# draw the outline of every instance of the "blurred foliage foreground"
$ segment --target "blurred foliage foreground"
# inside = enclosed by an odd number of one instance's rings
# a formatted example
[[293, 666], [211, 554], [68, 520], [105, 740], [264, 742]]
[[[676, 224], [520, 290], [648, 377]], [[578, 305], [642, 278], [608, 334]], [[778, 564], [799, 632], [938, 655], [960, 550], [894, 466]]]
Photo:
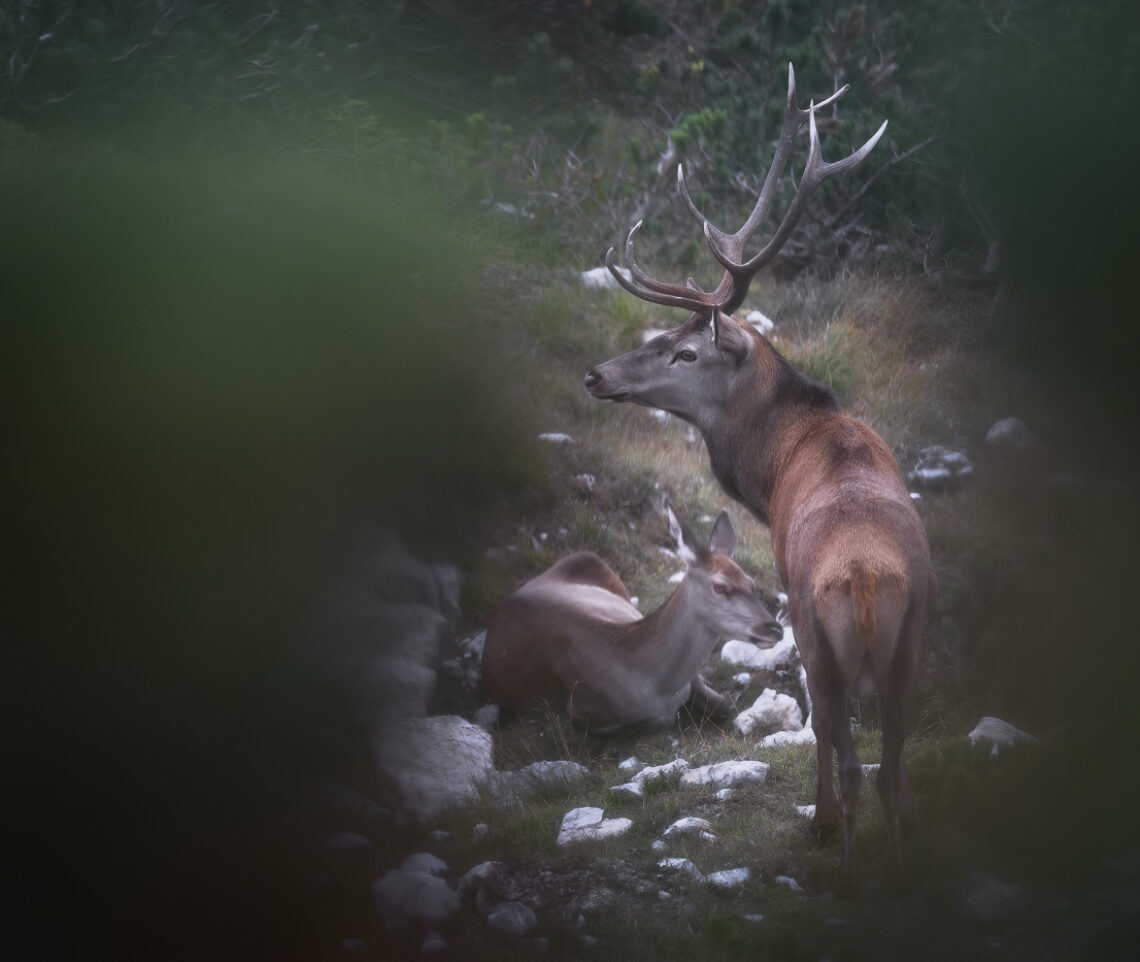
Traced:
[[[490, 493], [502, 494], [516, 472], [494, 399], [483, 388], [483, 351], [457, 318], [477, 312], [460, 238], [416, 198], [349, 195], [269, 168], [99, 159], [45, 163], [31, 154], [10, 166], [0, 194], [4, 313], [3, 406], [7, 427], [6, 581], [16, 663], [7, 673], [19, 726], [8, 777], [22, 788], [17, 797], [22, 896], [46, 906], [55, 927], [69, 912], [172, 945], [189, 936], [168, 920], [186, 909], [195, 929], [209, 928], [223, 905], [255, 929], [249, 899], [272, 901], [266, 878], [251, 879], [247, 849], [291, 800], [335, 708], [322, 705], [301, 657], [317, 596], [333, 574], [340, 549], [371, 523], [396, 525], [417, 551], [462, 556], [464, 533]], [[98, 942], [98, 926], [73, 930], [83, 944]]]
[[[441, 4], [370, 5], [280, 4], [280, 18], [246, 3], [88, 5], [25, 2], [0, 9], [7, 76], [0, 91], [0, 288], [4, 328], [2, 407], [9, 441], [4, 544], [14, 664], [9, 667], [16, 914], [72, 958], [109, 932], [158, 956], [191, 955], [209, 931], [240, 929], [231, 954], [305, 954], [273, 861], [275, 822], [324, 751], [337, 708], [310, 680], [303, 656], [313, 605], [354, 533], [373, 523], [395, 525], [417, 554], [474, 569], [480, 527], [559, 493], [536, 459], [515, 448], [525, 419], [578, 428], [604, 468], [635, 457], [608, 434], [637, 414], [587, 404], [577, 384], [587, 365], [629, 346], [648, 319], [619, 298], [589, 306], [534, 295], [517, 251], [498, 257], [503, 228], [485, 216], [476, 232], [433, 208], [499, 211], [529, 255], [586, 268], [644, 214], [647, 261], [673, 277], [708, 264], [656, 161], [684, 159], [714, 217], [750, 205], [768, 127], [779, 117], [783, 61], [795, 59], [805, 93], [854, 80], [827, 156], [889, 116], [891, 133], [856, 184], [818, 195], [823, 228], [845, 209], [895, 244], [884, 265], [941, 268], [980, 261], [978, 198], [1002, 238], [1009, 310], [967, 311], [946, 321], [938, 350], [957, 350], [982, 328], [1041, 383], [1019, 396], [1005, 369], [934, 356], [900, 359], [903, 332], [929, 337], [934, 310], [877, 339], [836, 307], [810, 312], [833, 336], [805, 327], [799, 362], [850, 386], [855, 407], [910, 446], [959, 438], [933, 435], [943, 396], [973, 404], [968, 426], [1031, 409], [1082, 454], [1077, 467], [1106, 462], [1134, 478], [1137, 453], [1129, 434], [1136, 332], [1129, 281], [1136, 193], [1120, 173], [1136, 131], [1117, 119], [1136, 78], [1133, 5], [1106, 3], [1114, 18], [1094, 18], [1094, 5], [1010, 4], [996, 31], [986, 3], [916, 4], [926, 21], [871, 3], [862, 22], [835, 4], [477, 3], [497, 43], [473, 43], [463, 21], [441, 45], [423, 23]], [[1037, 511], [1018, 490], [988, 513], [977, 497], [946, 501], [928, 517], [944, 599], [930, 638], [947, 661], [927, 717], [942, 719], [950, 667], [981, 711], [1033, 707], [1059, 734], [1037, 770], [983, 812], [1011, 858], [1096, 880], [1106, 853], [1137, 851], [1130, 727], [1122, 713], [1136, 685], [1134, 487], [1088, 486]], [[1079, 204], [1046, 204], [1095, 143], [1115, 143]], [[623, 482], [638, 510], [678, 448], [670, 439]], [[597, 502], [569, 504], [566, 530], [597, 526]], [[940, 28], [957, 17], [989, 40], [968, 46]], [[495, 278], [511, 289], [512, 311], [488, 302]], [[930, 388], [934, 370], [949, 371], [941, 394]]]

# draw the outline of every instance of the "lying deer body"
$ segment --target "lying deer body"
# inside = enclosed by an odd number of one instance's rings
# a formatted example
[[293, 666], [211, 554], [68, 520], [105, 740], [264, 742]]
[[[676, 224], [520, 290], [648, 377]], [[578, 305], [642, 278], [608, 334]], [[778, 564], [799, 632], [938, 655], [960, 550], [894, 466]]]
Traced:
[[[732, 319], [757, 271], [772, 259], [789, 235], [810, 190], [828, 176], [856, 165], [870, 152], [886, 125], [854, 155], [829, 165], [821, 160], [814, 105], [805, 111], [794, 106], [795, 76], [789, 66], [788, 100], [780, 141], [754, 210], [738, 233], [729, 235], [712, 226], [694, 206], [679, 170], [679, 189], [726, 274], [715, 291], [704, 292], [691, 279], [684, 285], [661, 282], [646, 275], [633, 258], [634, 227], [626, 242], [626, 260], [633, 279], [628, 281], [614, 268], [612, 248], [606, 262], [622, 286], [651, 303], [690, 309], [690, 319], [634, 351], [598, 365], [586, 375], [586, 387], [596, 399], [632, 402], [669, 411], [702, 431], [714, 474], [727, 493], [770, 527], [775, 559], [788, 596], [789, 616], [807, 675], [818, 754], [818, 783], [815, 824], [822, 836], [843, 826], [845, 884], [855, 886], [855, 808], [862, 775], [850, 732], [847, 703], [849, 693], [865, 697], [878, 690], [883, 746], [878, 782], [893, 850], [901, 864], [900, 822], [913, 814], [902, 759], [907, 710], [917, 684], [924, 620], [933, 596], [933, 574], [925, 531], [888, 446], [870, 427], [843, 412], [833, 392], [797, 371], [750, 325]], [[771, 240], [748, 261], [743, 246], [767, 215], [795, 135], [806, 120], [810, 127], [809, 155], [796, 195]], [[836, 795], [833, 751], [837, 753], [840, 793]], [[844, 87], [818, 107], [842, 95]]]
[[673, 726], [680, 706], [691, 700], [710, 713], [726, 713], [730, 703], [707, 685], [699, 673], [718, 640], [728, 637], [748, 638], [768, 648], [782, 638], [783, 630], [756, 592], [753, 581], [731, 558], [736, 538], [728, 515], [722, 512], [713, 528], [707, 548], [696, 543], [670, 507], [667, 511], [672, 535], [689, 570], [677, 588], [657, 610], [645, 616], [636, 608], [619, 576], [594, 553], [580, 552], [562, 559], [503, 600], [488, 624], [483, 657], [483, 683], [487, 694], [505, 708], [519, 709], [544, 701], [560, 711], [564, 706], [572, 721], [602, 733], [628, 728], [651, 730]]

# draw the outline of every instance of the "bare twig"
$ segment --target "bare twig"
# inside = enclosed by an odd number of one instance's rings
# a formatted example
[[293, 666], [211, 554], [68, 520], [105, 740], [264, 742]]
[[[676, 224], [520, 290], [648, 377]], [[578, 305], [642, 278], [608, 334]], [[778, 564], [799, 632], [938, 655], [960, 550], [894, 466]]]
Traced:
[[996, 35], [1003, 36], [1009, 24], [1016, 4], [1016, 0], [1006, 0], [1004, 11], [1000, 14], [1000, 19], [996, 19], [990, 9], [988, 0], [978, 0], [984, 22]]
[[122, 54], [112, 58], [107, 62], [112, 63], [117, 63], [125, 61], [140, 49], [148, 46], [148, 42], [142, 41], [134, 44]]
[[23, 102], [18, 100], [16, 101], [22, 109], [33, 111], [38, 111], [46, 107], [52, 106], [61, 102], [65, 101], [75, 94], [77, 90], [72, 90], [65, 94], [60, 96], [49, 98], [35, 105]]
[[157, 5], [156, 18], [151, 30], [152, 35], [164, 39], [170, 31], [180, 22], [192, 16], [194, 12], [192, 4], [185, 0], [167, 0]]
[[257, 34], [266, 26], [277, 19], [277, 8], [268, 11], [250, 19], [232, 35], [231, 39], [238, 44], [243, 44]]
[[987, 254], [979, 272], [982, 279], [995, 275], [1000, 267], [1001, 257], [1001, 239], [997, 228], [982, 205], [972, 197], [964, 184], [959, 184], [959, 190], [965, 201], [968, 209], [987, 243]]
[[843, 218], [850, 209], [866, 194], [877, 179], [895, 166], [906, 160], [938, 139], [938, 134], [934, 134], [900, 154], [895, 156], [870, 176], [839, 210], [826, 221], [825, 226], [830, 229]]

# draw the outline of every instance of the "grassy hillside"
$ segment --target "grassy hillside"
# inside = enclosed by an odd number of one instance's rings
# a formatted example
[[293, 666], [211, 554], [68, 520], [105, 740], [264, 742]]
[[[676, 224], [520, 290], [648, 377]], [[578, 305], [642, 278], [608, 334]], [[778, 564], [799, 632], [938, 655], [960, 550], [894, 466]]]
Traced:
[[[755, 286], [746, 305], [775, 319], [775, 346], [884, 435], [906, 470], [930, 443], [966, 451], [977, 467], [970, 483], [921, 500], [939, 585], [908, 756], [921, 810], [909, 896], [887, 891], [881, 814], [869, 786], [860, 812], [867, 898], [840, 906], [830, 895], [836, 847], [817, 847], [791, 806], [811, 801], [812, 759], [804, 749], [768, 750], [708, 726], [630, 743], [588, 738], [544, 716], [507, 721], [496, 746], [500, 768], [569, 756], [592, 767], [583, 786], [534, 799], [520, 814], [485, 807], [453, 818], [441, 854], [457, 869], [494, 856], [515, 864], [519, 889], [574, 906], [603, 884], [587, 916], [598, 956], [1112, 958], [1135, 923], [1137, 790], [1126, 711], [1138, 670], [1131, 601], [1139, 578], [1131, 416], [1130, 180], [1114, 168], [1131, 157], [1119, 113], [1134, 80], [1130, 6], [1106, 3], [1106, 20], [1055, 2], [1011, 6], [1005, 26], [978, 3], [859, 7], [771, 3], [285, 4], [271, 16], [247, 3], [142, 6], [109, 1], [80, 16], [70, 4], [28, 3], [0, 21], [7, 73], [0, 91], [0, 275], [4, 307], [3, 398], [9, 448], [6, 575], [15, 652], [16, 863], [37, 935], [82, 918], [61, 940], [97, 943], [100, 923], [126, 914], [145, 936], [164, 925], [123, 898], [175, 911], [188, 930], [159, 932], [166, 945], [194, 930], [202, 892], [216, 909], [254, 884], [232, 868], [234, 840], [254, 837], [313, 770], [324, 769], [338, 711], [305, 670], [309, 615], [347, 537], [373, 521], [395, 527], [418, 555], [462, 567], [464, 630], [479, 630], [503, 594], [571, 549], [598, 551], [648, 610], [664, 599], [676, 563], [663, 554], [665, 496], [699, 529], [726, 507], [739, 534], [738, 558], [771, 598], [779, 591], [766, 531], [721, 493], [689, 428], [636, 407], [597, 404], [582, 389], [585, 371], [674, 319], [621, 293], [585, 291], [577, 277], [644, 212], [645, 262], [663, 276], [706, 275], [710, 264], [658, 161], [684, 159], [700, 201], [727, 223], [750, 203], [782, 95], [783, 61], [795, 58], [805, 92], [856, 82], [824, 150], [832, 158], [890, 115], [892, 136], [853, 180], [820, 194], [801, 252]], [[667, 789], [640, 802], [610, 802], [616, 762], [634, 750], [647, 762], [759, 757], [773, 764], [772, 781], [724, 803]], [[679, 813], [717, 821], [717, 866], [752, 865], [760, 880], [735, 895], [660, 879], [648, 843]], [[1005, 477], [984, 449], [990, 423], [1023, 416], [1052, 450], [1058, 485]], [[1023, 884], [1029, 907], [994, 926], [961, 924], [958, 886], [971, 870]], [[557, 821], [571, 805], [601, 804], [636, 821], [630, 838], [571, 853], [553, 847]], [[1038, 744], [996, 761], [964, 739], [981, 714], [996, 714], [1038, 735]], [[1082, 165], [1087, 143], [1112, 144], [1086, 205], [1048, 202]], [[873, 761], [878, 735], [873, 705], [858, 706], [860, 756]], [[561, 952], [578, 952], [573, 918], [542, 910]], [[1010, 271], [978, 272], [991, 227], [1002, 237]], [[412, 829], [383, 841], [394, 857], [435, 843]], [[831, 218], [844, 211], [859, 243], [838, 243]], [[792, 874], [809, 893], [798, 899], [772, 879]], [[542, 431], [572, 435], [568, 447], [537, 440]]]

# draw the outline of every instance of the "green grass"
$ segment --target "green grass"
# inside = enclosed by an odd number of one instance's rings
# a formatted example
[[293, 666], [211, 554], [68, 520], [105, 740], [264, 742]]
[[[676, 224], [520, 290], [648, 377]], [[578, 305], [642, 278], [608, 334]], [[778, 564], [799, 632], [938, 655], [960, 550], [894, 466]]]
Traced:
[[[1014, 957], [1071, 958], [1097, 911], [1083, 888], [1106, 852], [1101, 829], [1076, 824], [1067, 844], [1051, 850], [1051, 821], [1079, 811], [1072, 792], [1051, 791], [1064, 744], [1043, 737], [1065, 718], [1061, 651], [1074, 626], [1048, 598], [1062, 598], [1067, 578], [1079, 578], [1079, 536], [1058, 527], [1051, 503], [1016, 496], [1012, 503], [986, 472], [982, 440], [987, 427], [1027, 390], [1017, 373], [1000, 370], [984, 349], [989, 306], [982, 296], [938, 291], [907, 281], [841, 275], [826, 281], [763, 282], [750, 299], [778, 322], [773, 342], [784, 355], [838, 391], [850, 410], [880, 431], [908, 470], [919, 449], [934, 442], [964, 449], [979, 465], [979, 478], [960, 492], [925, 496], [919, 504], [931, 540], [940, 592], [927, 632], [927, 655], [906, 751], [921, 822], [909, 840], [904, 890], [894, 888], [887, 838], [873, 777], [863, 783], [858, 818], [861, 899], [837, 900], [838, 841], [820, 844], [794, 806], [815, 801], [815, 749], [800, 747], [758, 749], [757, 741], [709, 724], [651, 737], [602, 739], [573, 729], [550, 714], [507, 719], [496, 740], [499, 767], [519, 767], [540, 758], [572, 758], [590, 766], [590, 778], [534, 798], [519, 810], [482, 809], [463, 818], [488, 821], [495, 844], [453, 855], [461, 865], [492, 855], [559, 878], [587, 877], [613, 897], [584, 913], [588, 932], [599, 940], [589, 957], [835, 959], [984, 957], [999, 944]], [[531, 420], [576, 437], [574, 448], [541, 451], [537, 493], [523, 518], [507, 510], [495, 530], [549, 533], [537, 552], [520, 533], [507, 560], [483, 560], [469, 572], [466, 614], [476, 625], [498, 596], [569, 550], [593, 549], [609, 562], [647, 611], [665, 599], [676, 564], [656, 550], [667, 542], [660, 506], [666, 496], [703, 533], [719, 509], [728, 510], [739, 535], [738, 559], [771, 598], [780, 590], [767, 530], [727, 499], [711, 476], [703, 444], [680, 422], [661, 423], [640, 407], [595, 404], [580, 387], [581, 374], [594, 363], [635, 346], [639, 327], [661, 324], [661, 313], [620, 294], [587, 293], [567, 283], [546, 287], [542, 324], [564, 323], [560, 334], [545, 329], [529, 370]], [[684, 757], [696, 766], [730, 758], [757, 758], [772, 765], [767, 783], [742, 789], [726, 803], [711, 792], [658, 784], [641, 799], [614, 797], [609, 788], [628, 777], [615, 766], [630, 753], [653, 765]], [[695, 814], [713, 821], [718, 842], [678, 839], [665, 854], [691, 858], [704, 872], [747, 865], [754, 878], [739, 891], [724, 893], [661, 872], [651, 845], [672, 819]], [[957, 910], [957, 888], [971, 870], [1018, 882], [1029, 892], [1030, 911], [988, 926], [963, 921]], [[552, 842], [565, 810], [591, 804], [635, 823], [622, 838], [557, 851]], [[1043, 743], [995, 760], [964, 738], [982, 714], [998, 714], [1042, 732]], [[866, 705], [856, 743], [861, 761], [878, 761], [879, 736], [874, 705]], [[582, 950], [565, 917], [547, 910], [542, 925], [566, 937], [553, 951], [574, 958]], [[728, 691], [735, 670], [713, 662], [710, 677]], [[580, 491], [568, 480], [582, 471], [597, 477], [594, 492]], [[773, 881], [778, 874], [794, 877], [807, 893], [798, 897]], [[738, 701], [744, 708], [771, 679], [757, 678]], [[1110, 771], [1105, 753], [1095, 751], [1096, 772]]]
[[[1019, 398], [1042, 410], [1016, 373], [1001, 369], [983, 348], [988, 306], [980, 296], [934, 291], [911, 282], [844, 275], [759, 285], [751, 300], [777, 321], [774, 344], [881, 432], [903, 463], [930, 442], [963, 447], [980, 462], [978, 480], [961, 491], [920, 501], [939, 580], [939, 598], [927, 632], [927, 656], [907, 752], [923, 822], [909, 844], [908, 895], [893, 894], [883, 819], [872, 781], [865, 784], [858, 813], [863, 900], [836, 900], [837, 843], [819, 844], [794, 806], [814, 800], [815, 752], [805, 748], [767, 749], [711, 723], [644, 738], [599, 738], [549, 713], [506, 719], [494, 744], [496, 767], [508, 771], [542, 759], [577, 759], [592, 773], [577, 784], [548, 787], [516, 806], [499, 807], [491, 800], [382, 841], [385, 862], [431, 847], [459, 873], [486, 859], [504, 860], [536, 891], [552, 890], [539, 918], [558, 955], [582, 951], [570, 910], [580, 911], [598, 942], [590, 957], [853, 959], [867, 957], [976, 958], [996, 941], [1027, 957], [1065, 958], [1065, 938], [1100, 919], [1090, 895], [1119, 838], [1124, 852], [1135, 851], [1134, 793], [1117, 785], [1127, 735], [1073, 709], [1073, 646], [1082, 654], [1078, 682], [1113, 693], [1127, 688], [1130, 634], [1096, 615], [1095, 601], [1127, 581], [1130, 545], [1123, 535], [1091, 554], [1088, 530], [1104, 533], [1128, 506], [1128, 492], [1104, 490], [1075, 504], [994, 484], [979, 456], [986, 426]], [[657, 550], [668, 543], [661, 507], [666, 497], [702, 536], [720, 509], [728, 510], [738, 534], [737, 558], [770, 599], [780, 590], [767, 531], [712, 480], [703, 443], [680, 421], [661, 422], [642, 408], [592, 402], [580, 383], [589, 366], [637, 345], [641, 328], [662, 325], [664, 313], [621, 293], [594, 293], [534, 267], [502, 266], [508, 282], [467, 283], [453, 296], [463, 320], [421, 318], [420, 291], [400, 292], [417, 325], [410, 327], [382, 282], [341, 290], [334, 281], [359, 257], [353, 283], [371, 275], [370, 221], [330, 214], [321, 222], [332, 237], [355, 225], [338, 257], [298, 258], [315, 275], [299, 285], [302, 306], [283, 307], [277, 286], [251, 289], [266, 243], [239, 250], [248, 259], [225, 267], [228, 287], [200, 289], [178, 307], [177, 331], [210, 356], [258, 318], [261, 340], [236, 345], [297, 361], [245, 405], [250, 361], [233, 349], [217, 397], [201, 392], [203, 361], [195, 354], [161, 384], [173, 413], [197, 429], [204, 410], [237, 411], [263, 437], [275, 411], [294, 433], [276, 463], [250, 457], [250, 474], [282, 500], [274, 516], [300, 525], [314, 487], [341, 505], [340, 475], [309, 477], [335, 453], [345, 474], [365, 475], [370, 496], [415, 518], [433, 545], [462, 548], [464, 630], [480, 628], [503, 595], [572, 550], [594, 550], [616, 570], [646, 612], [663, 602], [679, 563]], [[631, 753], [654, 765], [682, 756], [696, 766], [731, 758], [759, 758], [772, 766], [768, 781], [720, 802], [711, 792], [658, 785], [637, 801], [612, 795], [619, 761]], [[960, 924], [953, 893], [967, 871], [982, 871], [1026, 885], [1036, 914], [988, 928]], [[712, 820], [719, 841], [677, 840], [667, 854], [690, 857], [704, 872], [747, 865], [755, 875], [741, 890], [724, 893], [662, 873], [652, 843], [673, 819], [692, 813]], [[591, 804], [635, 822], [628, 836], [561, 850], [554, 841], [564, 812]], [[27, 276], [14, 301], [85, 323], [102, 337], [117, 331], [156, 350], [168, 342], [111, 314], [80, 315]], [[999, 714], [1042, 735], [1042, 744], [996, 761], [964, 740], [980, 714]], [[129, 259], [93, 243], [94, 223], [79, 219], [59, 256], [81, 262], [80, 247], [120, 270]], [[234, 525], [210, 511], [208, 524], [174, 526], [171, 543], [199, 547], [205, 530], [228, 544]], [[116, 370], [102, 340], [98, 351], [53, 358], [71, 377]], [[878, 737], [874, 710], [866, 707], [857, 743], [862, 761], [875, 761]], [[132, 291], [131, 276], [91, 270], [85, 281], [99, 291]], [[311, 368], [324, 357], [310, 392], [330, 408], [322, 416], [289, 373]], [[249, 200], [270, 227], [282, 216], [277, 189]], [[202, 174], [194, 194], [219, 205], [229, 195], [227, 183]], [[176, 504], [196, 504], [200, 493], [172, 469]], [[354, 196], [339, 187], [312, 207], [355, 209]], [[141, 354], [127, 369], [143, 385], [162, 374]], [[34, 141], [9, 171], [33, 182]], [[344, 317], [311, 335], [311, 320], [345, 305]], [[543, 430], [571, 434], [575, 444], [555, 447], [536, 440]], [[774, 882], [777, 875], [793, 876], [807, 892], [800, 898]], [[139, 384], [107, 374], [124, 403]], [[107, 576], [96, 564], [81, 581], [93, 593]], [[84, 511], [83, 523], [110, 525], [113, 511]], [[36, 237], [46, 221], [26, 212], [24, 237]], [[745, 707], [771, 679], [756, 678], [739, 703]], [[733, 670], [714, 664], [713, 681], [728, 689]], [[475, 945], [469, 957], [496, 957], [501, 945]], [[1078, 763], [1092, 799], [1085, 799], [1069, 771]], [[428, 350], [441, 335], [455, 348], [443, 357]], [[509, 247], [496, 237], [488, 250], [509, 262]], [[455, 494], [466, 483], [479, 489], [469, 505]], [[73, 529], [61, 521], [54, 535], [70, 546]], [[279, 233], [279, 258], [299, 257]], [[391, 472], [389, 457], [422, 470]], [[67, 476], [88, 479], [95, 458]], [[346, 342], [326, 357], [330, 331]], [[391, 237], [392, 256], [415, 260]], [[181, 274], [164, 255], [158, 261], [175, 279]], [[442, 843], [428, 837], [429, 827], [450, 833]], [[135, 200], [137, 222], [153, 207]], [[166, 200], [180, 214], [194, 202]], [[107, 416], [117, 430], [136, 423]], [[74, 406], [91, 419], [103, 409]]]

